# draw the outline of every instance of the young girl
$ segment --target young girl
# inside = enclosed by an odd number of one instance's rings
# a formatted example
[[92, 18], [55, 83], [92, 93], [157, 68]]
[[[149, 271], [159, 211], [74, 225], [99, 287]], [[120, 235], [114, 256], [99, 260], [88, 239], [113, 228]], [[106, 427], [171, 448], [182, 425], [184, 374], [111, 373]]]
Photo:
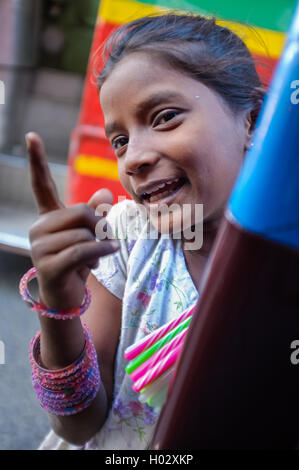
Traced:
[[[79, 204], [66, 208], [59, 200], [48, 169], [42, 143], [36, 134], [30, 133], [27, 137], [31, 165], [32, 183], [40, 214], [30, 233], [33, 265], [37, 268], [40, 302], [55, 310], [68, 310], [82, 305], [86, 282], [91, 292], [91, 304], [81, 317], [61, 321], [39, 314], [41, 324], [40, 345], [40, 367], [51, 370], [64, 369], [79, 357], [87, 343], [83, 322], [88, 326], [97, 355], [100, 379], [94, 396], [88, 406], [71, 415], [49, 412], [52, 430], [41, 445], [40, 449], [145, 449], [149, 445], [159, 414], [146, 404], [141, 404], [125, 371], [126, 362], [123, 355], [126, 348], [194, 304], [198, 298], [202, 275], [220, 223], [223, 212], [246, 151], [250, 147], [254, 125], [263, 97], [263, 90], [252, 59], [242, 40], [226, 28], [215, 24], [215, 20], [193, 15], [168, 15], [137, 19], [120, 29], [109, 41], [105, 66], [99, 77], [100, 100], [105, 119], [106, 132], [117, 157], [120, 182], [133, 199], [120, 201], [112, 207], [106, 218], [118, 242], [116, 247], [108, 240], [95, 240], [96, 224], [106, 219], [96, 215], [94, 209], [105, 203], [112, 203], [111, 193], [105, 189], [98, 191], [87, 204]], [[162, 229], [164, 214], [159, 215], [159, 236], [151, 239], [146, 237], [151, 221], [146, 215], [156, 205], [191, 206], [191, 225], [196, 227], [195, 204], [203, 204], [203, 243], [200, 249], [187, 249], [183, 230], [180, 238], [174, 236], [174, 218], [169, 219], [169, 237]], [[146, 210], [133, 217], [129, 210], [139, 204]]]

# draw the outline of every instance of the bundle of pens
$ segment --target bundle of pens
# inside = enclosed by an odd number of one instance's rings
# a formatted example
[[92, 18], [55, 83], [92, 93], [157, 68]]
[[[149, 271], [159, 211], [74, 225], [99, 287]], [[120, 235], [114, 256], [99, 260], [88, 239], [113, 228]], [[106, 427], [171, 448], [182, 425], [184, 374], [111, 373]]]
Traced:
[[178, 316], [178, 317], [154, 331], [144, 338], [126, 349], [124, 356], [129, 362], [126, 371], [134, 383], [132, 387], [135, 392], [140, 392], [139, 399], [142, 403], [146, 403], [155, 408], [161, 408], [164, 404], [175, 364], [184, 342], [196, 303], [194, 305]]

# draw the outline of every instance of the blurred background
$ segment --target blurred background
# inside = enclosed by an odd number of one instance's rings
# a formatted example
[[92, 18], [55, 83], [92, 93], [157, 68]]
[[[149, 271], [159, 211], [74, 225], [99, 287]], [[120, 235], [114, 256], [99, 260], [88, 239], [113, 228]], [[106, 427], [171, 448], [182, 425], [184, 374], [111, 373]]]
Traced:
[[[39, 328], [38, 320], [21, 299], [18, 293], [18, 284], [21, 277], [31, 266], [28, 232], [37, 215], [30, 184], [24, 137], [24, 133], [35, 130], [44, 138], [51, 170], [61, 198], [68, 204], [86, 201], [100, 187], [108, 187], [115, 197], [124, 195], [129, 197], [119, 183], [115, 157], [103, 133], [103, 119], [94, 82], [92, 56], [111, 32], [125, 22], [150, 14], [156, 14], [171, 8], [215, 16], [240, 34], [259, 63], [258, 70], [264, 82], [269, 81], [283, 48], [286, 34], [297, 0], [251, 0], [250, 4], [235, 0], [107, 0], [5, 0], [0, 0], [0, 227], [0, 340], [6, 356], [0, 355], [0, 449], [36, 449], [49, 428], [47, 416], [40, 407], [32, 389], [28, 354], [29, 342]], [[249, 30], [245, 25], [254, 26]]]
[[31, 191], [25, 148], [24, 133], [34, 130], [44, 138], [52, 173], [62, 199], [64, 199], [67, 175], [67, 163], [70, 135], [77, 122], [87, 66], [99, 4], [99, 0], [0, 0], [0, 79], [5, 85], [5, 103], [0, 105], [0, 293], [1, 310], [0, 315], [0, 339], [4, 345], [5, 358], [0, 359], [0, 449], [36, 449], [49, 429], [48, 419], [34, 396], [28, 354], [29, 342], [39, 328], [38, 320], [18, 295], [18, 284], [21, 277], [32, 265], [29, 255], [28, 230], [37, 215]]
[[38, 132], [44, 139], [52, 171], [62, 198], [64, 195], [66, 182], [68, 149], [71, 131], [76, 127], [91, 43], [99, 4], [97, 0], [0, 0], [0, 78], [5, 85], [5, 104], [0, 105], [0, 235], [0, 244], [22, 249], [27, 248], [26, 237], [27, 229], [35, 215], [35, 210], [28, 177], [24, 133], [33, 130]]

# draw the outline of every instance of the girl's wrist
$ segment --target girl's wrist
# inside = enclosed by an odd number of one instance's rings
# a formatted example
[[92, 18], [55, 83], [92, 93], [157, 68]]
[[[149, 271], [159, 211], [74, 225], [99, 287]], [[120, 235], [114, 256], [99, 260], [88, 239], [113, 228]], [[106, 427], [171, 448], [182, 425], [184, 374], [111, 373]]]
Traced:
[[79, 317], [86, 311], [90, 304], [91, 300], [91, 294], [88, 288], [85, 286], [85, 295], [83, 301], [79, 307], [63, 310], [62, 309], [56, 310], [42, 303], [45, 297], [41, 291], [39, 300], [36, 300], [31, 293], [29, 287], [29, 283], [38, 276], [36, 268], [31, 268], [22, 278], [19, 285], [21, 297], [34, 312], [38, 313], [41, 326], [41, 342], [40, 346], [41, 354], [41, 359], [46, 368], [55, 369], [64, 367], [78, 357], [84, 346], [84, 334], [81, 322]]
[[51, 369], [44, 364], [41, 354], [41, 336], [39, 331], [32, 340], [30, 346], [30, 360], [32, 368], [32, 379], [34, 388], [42, 407], [52, 414], [61, 415], [66, 415], [75, 414], [81, 411], [90, 405], [99, 391], [101, 381], [96, 352], [89, 329], [84, 323], [83, 327], [84, 343], [82, 350], [73, 361], [62, 367]]
[[79, 356], [84, 346], [85, 339], [82, 324], [80, 318], [76, 317], [73, 320], [59, 321], [39, 315], [41, 338], [41, 359], [45, 367], [51, 369], [57, 369], [65, 367]]
[[72, 288], [69, 289], [70, 295], [66, 294], [66, 290], [61, 288], [58, 286], [48, 287], [50, 286], [45, 287], [42, 282], [38, 279], [38, 295], [37, 300], [45, 306], [54, 310], [58, 310], [67, 311], [78, 308], [83, 304], [85, 297], [86, 293], [86, 289], [79, 292]]
[[[23, 300], [27, 303], [31, 310], [38, 312], [41, 315], [51, 318], [59, 320], [68, 320], [72, 319], [77, 316], [81, 316], [88, 308], [90, 304], [91, 300], [91, 294], [89, 289], [86, 285], [84, 291], [84, 298], [82, 303], [78, 306], [67, 309], [61, 309], [53, 308], [52, 300], [48, 300], [47, 304], [43, 304], [40, 300], [36, 300], [32, 295], [29, 288], [29, 284], [33, 279], [37, 278], [38, 274], [37, 270], [34, 266], [26, 272], [21, 279], [19, 286], [20, 294]], [[45, 298], [44, 294], [41, 292], [41, 299]], [[77, 294], [76, 292], [72, 292], [73, 296]], [[62, 296], [61, 302], [64, 302], [63, 297], [65, 296]]]

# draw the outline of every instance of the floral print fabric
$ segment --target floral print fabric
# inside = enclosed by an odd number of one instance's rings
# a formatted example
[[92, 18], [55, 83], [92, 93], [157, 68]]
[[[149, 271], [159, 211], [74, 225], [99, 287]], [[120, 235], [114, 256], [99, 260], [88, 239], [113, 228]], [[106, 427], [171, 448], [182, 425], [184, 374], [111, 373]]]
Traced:
[[[159, 411], [139, 402], [137, 393], [132, 390], [132, 382], [125, 370], [127, 363], [124, 357], [125, 349], [155, 329], [168, 322], [192, 305], [198, 299], [198, 292], [187, 269], [182, 248], [181, 240], [160, 234], [154, 239], [150, 238], [150, 224], [144, 214], [132, 211], [132, 217], [129, 210], [137, 206], [134, 201], [125, 199], [113, 206], [106, 217], [115, 237], [119, 239], [121, 247], [117, 252], [99, 259], [99, 266], [92, 272], [102, 284], [116, 296], [122, 300], [123, 307], [121, 332], [115, 366], [113, 404], [105, 424], [102, 428], [83, 448], [88, 449], [146, 449], [150, 443], [158, 417]], [[59, 438], [51, 431], [39, 449], [75, 448]]]

